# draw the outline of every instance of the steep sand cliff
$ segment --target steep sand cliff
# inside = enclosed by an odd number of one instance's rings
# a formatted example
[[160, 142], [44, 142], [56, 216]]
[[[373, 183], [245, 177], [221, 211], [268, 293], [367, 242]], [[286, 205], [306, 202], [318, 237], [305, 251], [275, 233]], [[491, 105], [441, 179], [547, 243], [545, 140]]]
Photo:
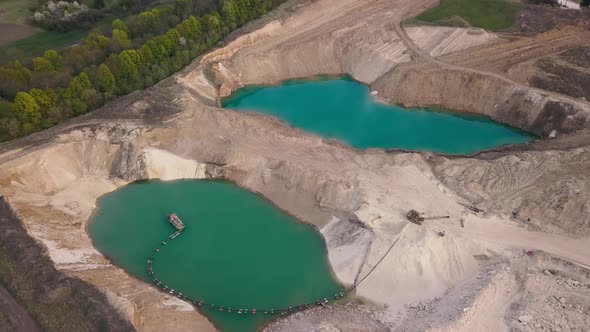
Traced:
[[[424, 327], [471, 330], [490, 326], [506, 328], [517, 314], [510, 305], [522, 303], [530, 305], [530, 312], [542, 313], [535, 303], [543, 294], [515, 300], [516, 294], [525, 294], [529, 286], [522, 284], [527, 268], [543, 274], [548, 265], [541, 251], [560, 258], [559, 271], [582, 287], [576, 300], [582, 312], [575, 322], [589, 322], [590, 295], [587, 291], [588, 239], [590, 164], [587, 125], [588, 105], [565, 96], [540, 92], [484, 72], [440, 65], [430, 57], [459, 51], [482, 43], [499, 42], [495, 35], [452, 28], [412, 28], [400, 33], [399, 20], [433, 3], [429, 2], [326, 0], [307, 3], [283, 21], [277, 21], [204, 57], [184, 72], [147, 91], [130, 95], [90, 115], [42, 133], [0, 146], [0, 190], [22, 217], [32, 236], [46, 245], [49, 255], [58, 268], [104, 289], [115, 306], [140, 330], [213, 330], [213, 326], [192, 307], [128, 276], [95, 251], [85, 229], [98, 197], [132, 181], [149, 178], [164, 179], [222, 177], [257, 192], [304, 221], [316, 225], [325, 236], [332, 269], [343, 283], [351, 284], [379, 265], [355, 292], [357, 297], [367, 302], [372, 314], [358, 313], [378, 326], [408, 328], [422, 321]], [[577, 133], [550, 141], [458, 158], [424, 153], [387, 152], [375, 149], [360, 152], [292, 128], [275, 119], [260, 115], [239, 113], [214, 107], [220, 97], [247, 83], [271, 84], [291, 77], [347, 73], [377, 88], [380, 96], [422, 104], [436, 104], [481, 114], [544, 134], [554, 131]], [[408, 222], [404, 215], [412, 208], [429, 215], [450, 215], [450, 219], [418, 225]], [[482, 326], [474, 317], [483, 316], [487, 307], [494, 308], [495, 315]], [[339, 328], [326, 312], [319, 319], [328, 328]], [[465, 206], [478, 205], [485, 213], [475, 213]], [[314, 314], [310, 311], [294, 318], [306, 320]], [[550, 288], [556, 295], [566, 292], [558, 286]], [[534, 256], [523, 255], [523, 249], [532, 251]], [[395, 240], [397, 244], [383, 257]], [[445, 229], [444, 238], [436, 234]], [[493, 106], [508, 101], [508, 106]]]

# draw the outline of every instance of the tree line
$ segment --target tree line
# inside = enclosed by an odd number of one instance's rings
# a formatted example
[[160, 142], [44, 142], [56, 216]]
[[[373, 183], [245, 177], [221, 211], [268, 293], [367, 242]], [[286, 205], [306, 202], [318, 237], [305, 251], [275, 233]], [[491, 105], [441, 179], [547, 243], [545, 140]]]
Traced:
[[[178, 0], [174, 4], [132, 15], [123, 20], [113, 20], [110, 36], [95, 32], [88, 35], [80, 45], [57, 51], [48, 49], [43, 56], [33, 58], [26, 62], [14, 61], [0, 68], [0, 141], [8, 140], [53, 126], [71, 117], [79, 115], [100, 107], [118, 96], [151, 86], [181, 69], [202, 53], [216, 44], [232, 30], [269, 11], [286, 0], [228, 0], [220, 1]], [[191, 13], [203, 11], [204, 7], [213, 6], [218, 9], [197, 17]]]

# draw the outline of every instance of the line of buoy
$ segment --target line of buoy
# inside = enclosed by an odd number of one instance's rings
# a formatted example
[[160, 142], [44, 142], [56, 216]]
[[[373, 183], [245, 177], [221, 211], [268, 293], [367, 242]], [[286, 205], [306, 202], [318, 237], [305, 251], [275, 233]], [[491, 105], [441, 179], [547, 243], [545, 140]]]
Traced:
[[[326, 307], [326, 304], [330, 301], [327, 297], [323, 297], [311, 302], [291, 306], [287, 308], [267, 308], [261, 309], [253, 308], [249, 309], [239, 308], [237, 309], [226, 306], [216, 305], [212, 303], [208, 303], [200, 299], [193, 299], [186, 296], [182, 293], [178, 292], [164, 284], [156, 275], [152, 266], [155, 259], [162, 249], [169, 243], [165, 240], [160, 242], [161, 246], [154, 249], [154, 252], [147, 261], [147, 272], [152, 279], [153, 284], [162, 290], [181, 299], [189, 302], [198, 307], [208, 307], [212, 310], [217, 310], [221, 312], [234, 313], [242, 315], [255, 315], [259, 313], [264, 313], [265, 315], [286, 314], [304, 310], [314, 306], [319, 306]], [[331, 296], [334, 300], [342, 298], [348, 293], [355, 289], [356, 286], [347, 290], [338, 292]], [[176, 232], [166, 238], [168, 240], [174, 240], [182, 233]]]

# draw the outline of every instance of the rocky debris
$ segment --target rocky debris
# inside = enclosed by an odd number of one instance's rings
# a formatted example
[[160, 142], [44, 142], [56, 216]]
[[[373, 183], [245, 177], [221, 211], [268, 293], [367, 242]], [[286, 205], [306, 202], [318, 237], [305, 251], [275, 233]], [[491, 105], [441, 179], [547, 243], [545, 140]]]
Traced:
[[144, 158], [142, 149], [129, 142], [123, 142], [120, 146], [115, 155], [113, 163], [111, 167], [111, 176], [117, 178], [127, 181], [130, 181], [136, 179], [147, 178], [146, 163]]
[[558, 276], [556, 279], [557, 284], [561, 286], [565, 286], [571, 288], [575, 288], [580, 286], [581, 285], [579, 281], [575, 280], [565, 277]]
[[[509, 305], [512, 310], [511, 314], [514, 320], [509, 326], [516, 331], [586, 331], [590, 323], [590, 316], [588, 312], [590, 305], [590, 290], [578, 286], [574, 291], [575, 284], [580, 285], [580, 282], [564, 276], [582, 268], [580, 268], [540, 253], [538, 259], [515, 260], [517, 275], [522, 285], [521, 295], [513, 298], [516, 300]], [[581, 275], [586, 275], [590, 271], [586, 271]]]
[[433, 303], [429, 302], [421, 302], [414, 304], [410, 304], [409, 307], [410, 310], [418, 312], [427, 312], [425, 313], [432, 312], [434, 308], [434, 307]]
[[[585, 203], [590, 200], [590, 191], [581, 189], [590, 187], [590, 155], [585, 148], [575, 148], [567, 151], [524, 151], [501, 156], [493, 153], [481, 153], [472, 159], [457, 158], [451, 163], [441, 160], [434, 165], [435, 173], [447, 187], [460, 193], [461, 197], [477, 200], [481, 200], [480, 207], [484, 210], [511, 216], [513, 211], [518, 211], [515, 220], [531, 226], [540, 231], [580, 236], [586, 236], [590, 233], [590, 211]], [[456, 167], [460, 164], [466, 169], [460, 170]], [[493, 181], [482, 180], [494, 177]]]
[[447, 291], [445, 294], [436, 297], [429, 301], [425, 301], [409, 304], [406, 308], [403, 321], [397, 321], [390, 319], [390, 327], [395, 330], [406, 331], [423, 331], [444, 326], [451, 321], [457, 321], [474, 310], [477, 310], [476, 302], [478, 297], [491, 283], [498, 273], [498, 271], [504, 271], [508, 264], [495, 258], [490, 258], [486, 260], [480, 260], [480, 267], [478, 271]]
[[268, 324], [263, 330], [264, 332], [279, 331], [378, 331], [389, 331], [386, 325], [380, 322], [377, 318], [382, 310], [367, 304], [359, 304], [350, 302], [345, 304], [334, 304], [328, 305], [324, 308], [317, 307], [276, 320]]
[[529, 5], [524, 8], [518, 13], [515, 24], [509, 29], [525, 34], [530, 34], [532, 35], [551, 30], [560, 24], [570, 24], [586, 28], [590, 27], [590, 13], [579, 10], [565, 10], [549, 8], [541, 6]]

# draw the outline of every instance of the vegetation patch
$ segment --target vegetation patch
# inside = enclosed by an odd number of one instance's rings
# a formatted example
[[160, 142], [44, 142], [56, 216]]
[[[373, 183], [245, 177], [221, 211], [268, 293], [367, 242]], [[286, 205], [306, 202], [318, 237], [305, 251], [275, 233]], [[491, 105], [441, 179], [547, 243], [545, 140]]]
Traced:
[[67, 31], [71, 28], [79, 27], [82, 22], [93, 22], [101, 13], [97, 10], [90, 10], [90, 8], [84, 4], [81, 4], [76, 1], [71, 2], [61, 1], [49, 1], [44, 4], [34, 13], [30, 19], [33, 23], [46, 29], [51, 30]]
[[[195, 58], [216, 45], [234, 29], [270, 11], [286, 0], [177, 0], [172, 3], [113, 21], [108, 32], [93, 31], [76, 45], [59, 50], [49, 49], [35, 58], [13, 57], [14, 60], [0, 68], [0, 141], [18, 137], [56, 125], [71, 117], [83, 114], [99, 107], [119, 96], [149, 87], [176, 72], [188, 64]], [[66, 42], [79, 37], [73, 31], [71, 38], [59, 42]]]
[[7, 44], [0, 48], [0, 63], [9, 61], [10, 59], [33, 56], [42, 54], [49, 49], [61, 49], [79, 41], [87, 35], [88, 31], [86, 30], [73, 30], [65, 32], [51, 31], [45, 31], [39, 32], [33, 35]]
[[414, 18], [410, 23], [420, 23], [424, 22], [429, 24], [444, 25], [448, 25], [448, 22], [456, 22], [456, 19], [451, 19], [454, 17], [459, 17], [470, 24], [472, 26], [482, 28], [488, 30], [500, 30], [509, 28], [513, 25], [516, 14], [522, 7], [522, 5], [506, 0], [440, 0], [440, 4], [432, 9], [428, 10]]

